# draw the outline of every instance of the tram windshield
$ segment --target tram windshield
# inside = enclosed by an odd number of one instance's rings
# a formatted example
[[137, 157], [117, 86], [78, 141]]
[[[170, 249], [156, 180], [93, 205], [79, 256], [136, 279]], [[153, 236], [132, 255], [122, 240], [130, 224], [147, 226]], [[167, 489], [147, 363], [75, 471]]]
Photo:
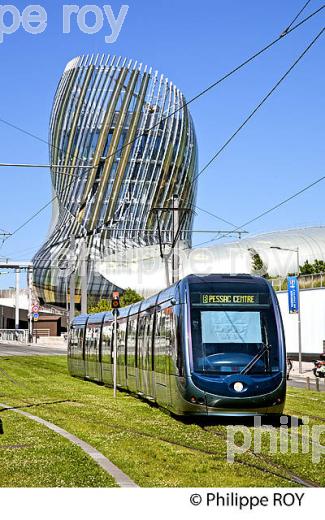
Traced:
[[191, 314], [193, 370], [200, 373], [229, 375], [237, 373], [262, 374], [277, 372], [279, 367], [277, 328], [273, 309], [271, 305], [266, 303], [267, 295], [232, 294], [201, 294], [192, 301]]

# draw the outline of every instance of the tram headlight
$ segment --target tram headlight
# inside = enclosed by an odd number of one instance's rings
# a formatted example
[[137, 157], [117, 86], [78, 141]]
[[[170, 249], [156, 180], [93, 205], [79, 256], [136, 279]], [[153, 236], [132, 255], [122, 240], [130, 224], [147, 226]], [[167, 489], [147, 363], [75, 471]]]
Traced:
[[237, 383], [234, 383], [234, 390], [237, 392], [242, 392], [244, 388], [244, 387], [243, 383], [239, 382], [235, 382]]

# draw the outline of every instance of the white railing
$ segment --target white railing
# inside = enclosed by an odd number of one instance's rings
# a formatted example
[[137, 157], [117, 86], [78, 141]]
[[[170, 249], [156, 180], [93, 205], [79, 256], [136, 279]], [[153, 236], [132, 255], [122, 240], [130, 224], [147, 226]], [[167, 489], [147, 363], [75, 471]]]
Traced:
[[13, 341], [19, 342], [22, 343], [28, 343], [28, 330], [24, 329], [0, 329], [0, 342]]
[[42, 329], [36, 328], [38, 329], [34, 329], [33, 334], [34, 336], [41, 337], [49, 337], [50, 335], [50, 329]]
[[[320, 274], [302, 275], [299, 276], [299, 285], [300, 289], [321, 288], [325, 287], [325, 273], [318, 273]], [[287, 290], [287, 277], [280, 277], [271, 279], [269, 279], [275, 291], [282, 291]]]

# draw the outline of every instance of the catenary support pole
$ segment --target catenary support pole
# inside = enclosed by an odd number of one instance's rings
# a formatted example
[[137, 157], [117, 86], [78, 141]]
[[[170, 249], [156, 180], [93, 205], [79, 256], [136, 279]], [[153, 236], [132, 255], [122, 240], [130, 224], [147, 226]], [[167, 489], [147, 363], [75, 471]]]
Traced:
[[113, 359], [113, 382], [114, 394], [114, 398], [116, 398], [117, 394], [117, 322], [118, 310], [114, 309], [114, 338]]
[[85, 239], [82, 244], [81, 251], [81, 267], [80, 271], [81, 287], [81, 314], [87, 314], [88, 310], [88, 297], [87, 293], [88, 287], [88, 266], [87, 245]]
[[169, 287], [170, 285], [169, 268], [169, 256], [164, 255], [163, 259], [162, 260], [164, 263], [165, 271], [166, 283], [166, 287]]
[[70, 266], [69, 264], [70, 278], [69, 283], [70, 287], [70, 291], [69, 312], [69, 323], [70, 325], [73, 319], [74, 319], [75, 313], [75, 237], [76, 236], [72, 235], [70, 241]]
[[180, 222], [179, 215], [179, 199], [178, 195], [174, 195], [173, 198], [173, 240], [172, 263], [172, 280], [175, 284], [179, 279], [179, 269], [180, 265], [179, 258], [179, 220]]
[[33, 303], [32, 298], [33, 274], [33, 268], [29, 268], [28, 271], [27, 275], [28, 279], [28, 313], [29, 311], [28, 318], [28, 340], [31, 344], [33, 341], [33, 318], [32, 307]]
[[19, 296], [20, 288], [20, 269], [16, 269], [16, 283], [15, 302], [15, 329], [18, 330], [19, 328], [19, 324], [20, 306], [20, 300]]
[[299, 248], [298, 246], [296, 251], [297, 257], [297, 266], [298, 288], [298, 339], [298, 345], [299, 369], [299, 374], [302, 374], [302, 343], [301, 322], [301, 306], [300, 295], [299, 278], [300, 274], [299, 255]]

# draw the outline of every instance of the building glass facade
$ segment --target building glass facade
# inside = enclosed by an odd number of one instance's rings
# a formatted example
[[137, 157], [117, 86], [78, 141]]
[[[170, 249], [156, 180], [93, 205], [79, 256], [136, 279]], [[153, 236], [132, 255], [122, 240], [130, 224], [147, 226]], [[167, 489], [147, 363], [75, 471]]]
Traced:
[[[56, 91], [50, 123], [50, 155], [53, 192], [53, 214], [48, 238], [34, 258], [34, 284], [41, 302], [65, 305], [69, 273], [74, 269], [81, 273], [80, 258], [88, 258], [88, 294], [95, 299], [108, 296], [114, 287], [109, 279], [96, 272], [96, 259], [105, 259], [105, 255], [119, 249], [144, 247], [158, 244], [158, 221], [152, 209], [156, 207], [170, 207], [173, 195], [177, 192], [182, 207], [193, 207], [196, 195], [196, 186], [193, 180], [197, 172], [197, 146], [194, 126], [183, 96], [177, 87], [164, 76], [141, 64], [119, 57], [86, 56], [73, 59], [67, 66]], [[160, 214], [159, 222], [164, 242], [171, 242], [173, 212], [166, 211]], [[190, 247], [194, 212], [188, 212], [182, 226], [182, 241]], [[70, 245], [72, 236], [76, 236], [73, 251]], [[80, 288], [80, 279], [77, 275], [77, 295]]]

